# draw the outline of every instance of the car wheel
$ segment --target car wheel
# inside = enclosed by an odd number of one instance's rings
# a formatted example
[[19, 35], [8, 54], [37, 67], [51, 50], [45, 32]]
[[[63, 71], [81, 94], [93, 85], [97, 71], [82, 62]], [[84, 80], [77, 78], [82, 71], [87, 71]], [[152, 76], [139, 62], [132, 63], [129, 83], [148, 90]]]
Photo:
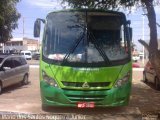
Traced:
[[27, 85], [29, 83], [28, 79], [28, 75], [25, 75], [22, 82], [23, 85]]
[[143, 80], [146, 84], [148, 81], [146, 77], [146, 74], [147, 73], [143, 72]]
[[2, 92], [2, 84], [0, 82], [0, 95]]
[[158, 77], [155, 77], [155, 89], [158, 90], [160, 89], [160, 83]]

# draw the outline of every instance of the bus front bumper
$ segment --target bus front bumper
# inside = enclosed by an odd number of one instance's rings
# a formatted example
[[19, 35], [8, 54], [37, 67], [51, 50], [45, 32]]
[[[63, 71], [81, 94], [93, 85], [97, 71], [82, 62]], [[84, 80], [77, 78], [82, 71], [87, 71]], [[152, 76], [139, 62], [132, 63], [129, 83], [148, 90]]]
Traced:
[[124, 106], [128, 105], [130, 93], [131, 88], [131, 84], [130, 82], [118, 88], [114, 88], [107, 90], [74, 90], [57, 88], [49, 85], [43, 81], [40, 82], [41, 91], [42, 105], [45, 106], [64, 106], [77, 107], [77, 103], [80, 102], [94, 102], [96, 108], [97, 107], [105, 107], [120, 106]]

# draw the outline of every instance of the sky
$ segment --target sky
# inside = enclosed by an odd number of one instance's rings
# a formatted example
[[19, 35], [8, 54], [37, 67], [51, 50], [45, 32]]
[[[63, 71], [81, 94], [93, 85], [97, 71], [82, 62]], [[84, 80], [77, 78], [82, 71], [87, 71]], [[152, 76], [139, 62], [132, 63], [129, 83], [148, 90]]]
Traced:
[[[16, 6], [18, 11], [21, 15], [21, 17], [18, 22], [18, 28], [12, 32], [14, 38], [21, 38], [23, 37], [34, 38], [33, 35], [33, 30], [34, 22], [36, 19], [37, 18], [41, 18], [45, 19], [46, 16], [49, 12], [58, 10], [62, 9], [62, 7], [60, 3], [60, 0], [22, 0]], [[131, 14], [130, 12], [130, 15], [128, 11], [125, 11], [125, 12], [127, 19], [131, 20], [131, 26], [133, 29], [133, 42], [137, 45], [137, 49], [140, 50], [142, 50], [143, 46], [138, 43], [138, 39], [142, 39], [144, 38], [147, 42], [149, 39], [149, 32], [148, 21], [147, 17], [142, 15], [145, 12], [140, 9], [133, 8]], [[160, 25], [160, 7], [155, 7], [156, 14], [157, 18], [157, 23], [159, 23]], [[158, 37], [160, 40], [160, 27], [157, 27], [158, 33]], [[24, 35], [23, 32], [23, 28], [24, 30]]]

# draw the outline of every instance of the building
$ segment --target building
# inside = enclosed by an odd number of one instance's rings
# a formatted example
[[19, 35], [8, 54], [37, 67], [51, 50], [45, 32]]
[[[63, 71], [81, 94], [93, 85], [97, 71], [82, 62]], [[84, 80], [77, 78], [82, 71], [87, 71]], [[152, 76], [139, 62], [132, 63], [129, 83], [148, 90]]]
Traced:
[[11, 39], [12, 40], [6, 42], [3, 47], [3, 45], [1, 45], [0, 50], [0, 52], [3, 52], [4, 50], [4, 53], [18, 53], [23, 50], [29, 50], [33, 52], [38, 52], [40, 48], [40, 45], [38, 40], [27, 38], [15, 38]]

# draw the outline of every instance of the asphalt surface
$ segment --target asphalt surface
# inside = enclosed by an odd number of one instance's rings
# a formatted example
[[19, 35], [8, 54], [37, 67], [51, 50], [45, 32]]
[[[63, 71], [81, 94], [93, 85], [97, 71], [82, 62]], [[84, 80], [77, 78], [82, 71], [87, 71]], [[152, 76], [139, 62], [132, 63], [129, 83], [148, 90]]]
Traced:
[[70, 107], [64, 108], [51, 108], [44, 112], [41, 108], [40, 90], [39, 85], [39, 69], [33, 65], [30, 68], [30, 74], [29, 81], [30, 79], [30, 84], [23, 86], [15, 85], [5, 89], [0, 97], [0, 119], [34, 119], [43, 119], [64, 120], [98, 120], [139, 120], [143, 119], [144, 120], [148, 120], [152, 119], [157, 120], [160, 118], [160, 91], [155, 90], [153, 85], [151, 84], [145, 84], [142, 80], [142, 70], [140, 69], [134, 70], [133, 73], [132, 91], [129, 105], [124, 107], [102, 108], [87, 109], [69, 108]]

